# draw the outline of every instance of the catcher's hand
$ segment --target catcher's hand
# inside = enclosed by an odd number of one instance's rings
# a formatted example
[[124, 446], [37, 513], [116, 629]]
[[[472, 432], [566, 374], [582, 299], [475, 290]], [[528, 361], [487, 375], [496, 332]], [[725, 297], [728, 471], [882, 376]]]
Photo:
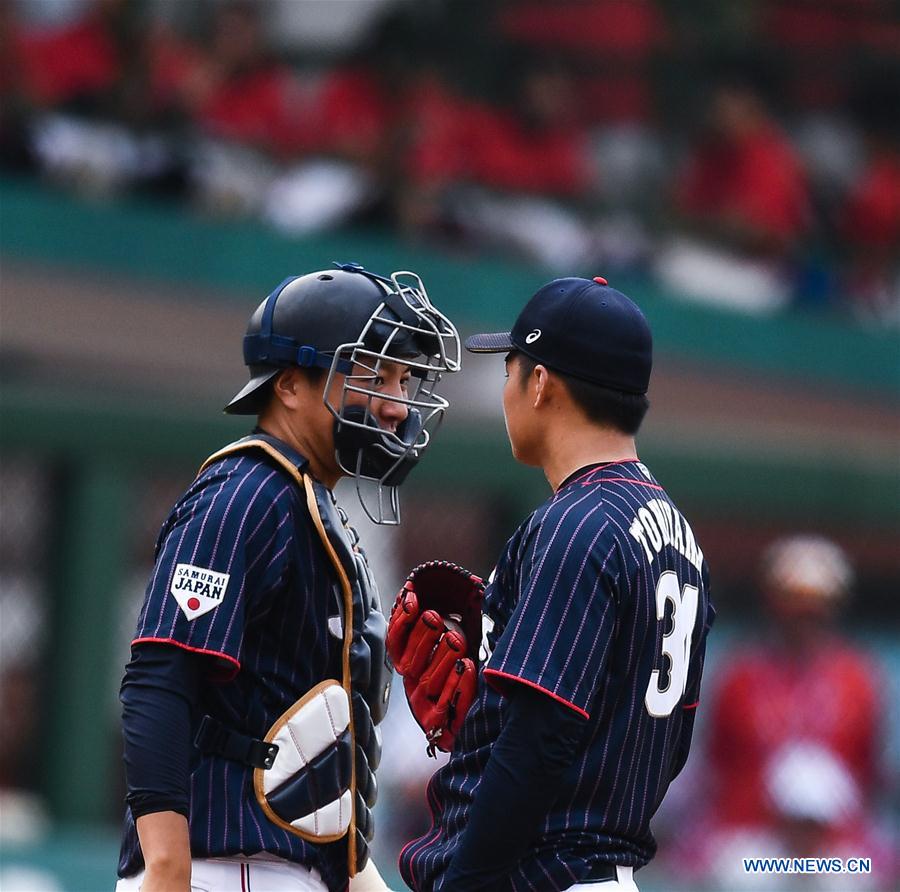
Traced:
[[481, 607], [485, 586], [483, 580], [458, 565], [444, 561], [431, 561], [414, 568], [397, 597], [391, 613], [387, 638], [387, 649], [396, 669], [404, 678], [404, 686], [412, 713], [425, 732], [432, 755], [434, 748], [450, 751], [463, 720], [474, 698], [477, 684], [476, 662], [481, 633]]

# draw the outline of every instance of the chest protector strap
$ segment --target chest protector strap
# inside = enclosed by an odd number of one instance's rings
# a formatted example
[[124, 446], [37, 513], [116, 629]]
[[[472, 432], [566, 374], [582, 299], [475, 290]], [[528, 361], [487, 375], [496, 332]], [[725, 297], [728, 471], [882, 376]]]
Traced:
[[[341, 593], [342, 623], [341, 677], [324, 679], [288, 708], [270, 728], [264, 739], [278, 748], [271, 768], [254, 768], [254, 788], [257, 800], [269, 820], [287, 831], [313, 843], [333, 843], [347, 836], [349, 876], [364, 868], [373, 831], [371, 811], [375, 796], [374, 770], [381, 752], [378, 731], [374, 726], [385, 709], [370, 709], [367, 701], [387, 700], [382, 691], [390, 682], [373, 651], [383, 648], [383, 618], [376, 608], [377, 598], [367, 566], [352, 534], [340, 517], [330, 492], [281, 451], [279, 441], [257, 433], [217, 451], [202, 465], [201, 470], [231, 454], [259, 449], [288, 473], [304, 495], [309, 514], [336, 575]], [[360, 660], [360, 651], [368, 655], [368, 660]]]

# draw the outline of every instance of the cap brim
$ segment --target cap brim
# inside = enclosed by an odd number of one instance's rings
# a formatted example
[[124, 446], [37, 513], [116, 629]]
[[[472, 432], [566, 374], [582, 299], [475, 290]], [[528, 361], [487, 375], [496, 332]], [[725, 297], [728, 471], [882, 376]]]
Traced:
[[477, 334], [471, 336], [465, 340], [465, 348], [469, 351], [475, 353], [492, 353], [509, 352], [515, 349], [511, 339], [511, 332], [506, 332]]
[[263, 386], [282, 370], [277, 368], [268, 370], [254, 376], [233, 398], [224, 408], [224, 412], [228, 414], [247, 415], [254, 415], [259, 413], [263, 406], [265, 393]]

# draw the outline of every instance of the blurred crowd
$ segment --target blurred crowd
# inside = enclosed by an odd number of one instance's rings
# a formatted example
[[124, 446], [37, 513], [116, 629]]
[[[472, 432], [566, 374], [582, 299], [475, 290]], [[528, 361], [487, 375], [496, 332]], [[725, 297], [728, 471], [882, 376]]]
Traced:
[[252, 215], [293, 236], [358, 224], [388, 227], [408, 239], [432, 241], [461, 253], [504, 252], [561, 272], [623, 272], [654, 277], [670, 293], [752, 312], [773, 312], [790, 305], [842, 310], [877, 325], [900, 325], [900, 14], [892, 0], [762, 0], [753, 4], [715, 4], [669, 0], [420, 0], [344, 0], [330, 5], [306, 0], [0, 0], [0, 164], [5, 170], [27, 171], [91, 194], [147, 193], [185, 201], [214, 215]]

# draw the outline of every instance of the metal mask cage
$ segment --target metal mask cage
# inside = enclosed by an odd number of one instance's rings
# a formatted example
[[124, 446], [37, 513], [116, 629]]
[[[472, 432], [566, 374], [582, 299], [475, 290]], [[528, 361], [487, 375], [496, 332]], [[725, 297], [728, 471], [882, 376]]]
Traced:
[[[385, 300], [375, 309], [356, 341], [340, 345], [335, 352], [324, 388], [323, 401], [339, 425], [361, 430], [369, 434], [378, 430], [378, 441], [358, 450], [355, 466], [347, 466], [336, 449], [337, 464], [347, 474], [355, 478], [358, 497], [367, 516], [375, 523], [395, 526], [400, 520], [398, 487], [387, 482], [411, 458], [418, 460], [430, 444], [450, 403], [436, 391], [443, 373], [459, 371], [460, 365], [460, 345], [458, 333], [447, 317], [435, 308], [428, 297], [421, 279], [416, 273], [394, 272], [389, 279], [394, 292], [415, 315], [417, 324], [403, 321]], [[381, 427], [371, 407], [374, 400], [396, 403], [418, 411], [421, 417], [414, 437], [406, 441], [396, 432]], [[382, 363], [398, 364], [408, 368], [413, 386], [404, 396], [376, 391], [372, 386], [381, 371]], [[390, 351], [396, 343], [411, 336], [436, 349], [433, 353], [412, 355]], [[364, 470], [366, 452], [383, 457], [390, 464], [376, 477]], [[350, 369], [344, 376], [338, 406], [328, 398], [335, 375], [349, 364]], [[389, 331], [378, 350], [366, 345], [375, 325], [378, 332]], [[351, 405], [364, 410], [363, 421], [347, 418], [346, 411]], [[365, 401], [348, 400], [352, 393], [364, 397]], [[381, 285], [389, 292], [388, 280], [378, 278]]]

